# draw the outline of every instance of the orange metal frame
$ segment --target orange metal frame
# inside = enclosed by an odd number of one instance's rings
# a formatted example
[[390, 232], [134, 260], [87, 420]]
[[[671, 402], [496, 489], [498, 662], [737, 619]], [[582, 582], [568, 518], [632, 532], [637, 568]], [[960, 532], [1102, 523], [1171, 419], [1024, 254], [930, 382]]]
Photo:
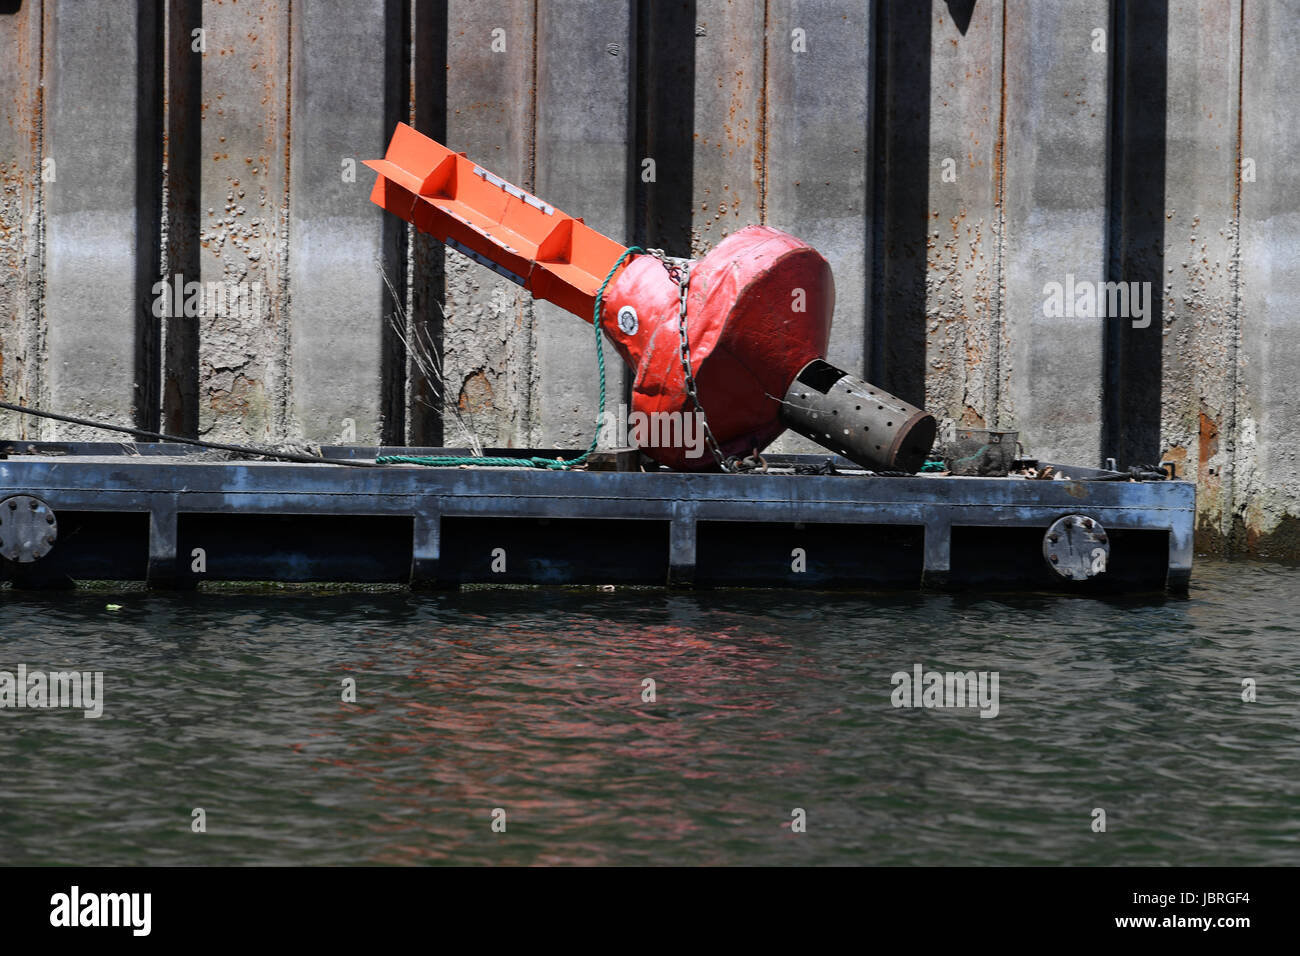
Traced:
[[548, 300], [591, 322], [596, 292], [626, 248], [585, 225], [582, 219], [567, 215], [407, 125], [398, 124], [384, 159], [364, 161], [379, 174], [370, 198], [381, 207], [527, 289], [534, 297]]

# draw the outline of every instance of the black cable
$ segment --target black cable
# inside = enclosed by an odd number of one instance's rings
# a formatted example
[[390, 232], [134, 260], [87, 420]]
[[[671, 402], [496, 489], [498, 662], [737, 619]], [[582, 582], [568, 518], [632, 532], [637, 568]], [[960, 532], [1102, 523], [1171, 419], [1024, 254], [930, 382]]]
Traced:
[[205, 448], [302, 463], [318, 463], [335, 464], [356, 467], [382, 467], [373, 462], [335, 459], [281, 452], [253, 447], [212, 442], [94, 421], [0, 401], [0, 407], [17, 412], [98, 429], [119, 432], [160, 441], [185, 444]]
[[1085, 481], [1136, 481], [1140, 482], [1169, 480], [1169, 476], [1164, 470], [1148, 465], [1138, 465], [1129, 467], [1125, 472], [1078, 479]]

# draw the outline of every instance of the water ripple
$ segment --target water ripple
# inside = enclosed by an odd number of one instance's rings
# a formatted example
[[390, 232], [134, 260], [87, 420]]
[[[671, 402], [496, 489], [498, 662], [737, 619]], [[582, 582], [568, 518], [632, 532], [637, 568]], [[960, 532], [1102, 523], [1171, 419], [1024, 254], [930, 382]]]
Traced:
[[[0, 668], [102, 670], [105, 678], [104, 717], [92, 721], [70, 711], [0, 710], [0, 836], [10, 863], [170, 864], [657, 863], [1295, 864], [1300, 858], [1300, 714], [1296, 568], [1263, 563], [1201, 561], [1189, 598], [1067, 599], [1049, 595], [846, 595], [749, 592], [478, 590], [438, 595], [359, 591], [167, 594], [83, 591], [53, 597], [6, 592]], [[894, 708], [890, 675], [917, 665], [936, 671], [997, 671], [999, 715], [981, 720], [976, 711]], [[206, 833], [190, 830], [195, 808], [206, 812]], [[343, 680], [356, 681], [356, 703], [342, 701]], [[506, 811], [506, 833], [491, 829], [496, 807]], [[1106, 811], [1106, 833], [1092, 832], [1096, 808]], [[791, 828], [795, 808], [806, 812], [806, 833]], [[1255, 681], [1255, 701], [1242, 700], [1246, 679]], [[642, 700], [646, 680], [654, 680], [655, 701]]]

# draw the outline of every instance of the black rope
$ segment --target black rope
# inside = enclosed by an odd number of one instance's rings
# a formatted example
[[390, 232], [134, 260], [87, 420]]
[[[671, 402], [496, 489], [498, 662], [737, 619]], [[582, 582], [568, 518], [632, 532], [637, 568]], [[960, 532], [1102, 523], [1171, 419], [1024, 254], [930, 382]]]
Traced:
[[372, 462], [341, 459], [326, 459], [322, 457], [280, 452], [268, 449], [206, 441], [89, 420], [0, 401], [0, 408], [44, 418], [98, 429], [123, 433], [159, 441], [185, 444], [204, 448], [302, 463], [318, 463], [335, 464], [356, 467], [381, 467]]

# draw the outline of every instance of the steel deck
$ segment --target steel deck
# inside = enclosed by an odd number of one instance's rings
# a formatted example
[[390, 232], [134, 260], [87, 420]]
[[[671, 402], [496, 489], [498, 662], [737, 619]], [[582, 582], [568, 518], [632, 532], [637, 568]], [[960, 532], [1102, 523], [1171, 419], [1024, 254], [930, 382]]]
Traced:
[[[141, 580], [160, 588], [185, 588], [206, 580], [404, 582], [414, 587], [453, 587], [463, 583], [612, 584], [834, 588], [996, 587], [1063, 590], [1186, 590], [1192, 566], [1194, 486], [1181, 480], [1148, 482], [870, 475], [837, 458], [844, 475], [723, 474], [390, 466], [371, 468], [261, 461], [209, 461], [185, 445], [10, 442], [0, 466], [0, 499], [19, 494], [41, 498], [58, 517], [57, 542], [48, 555], [30, 564], [4, 560], [4, 577], [16, 587], [66, 586], [76, 580]], [[1042, 557], [1042, 537], [1051, 522], [1069, 513], [1089, 516], [1103, 526], [1112, 544], [1109, 568], [1094, 580], [1074, 583], [1057, 579]], [[369, 447], [327, 447], [326, 457], [365, 459], [380, 454], [428, 454], [455, 450]], [[827, 461], [824, 456], [768, 456], [774, 467]], [[1056, 465], [1074, 478], [1097, 478], [1104, 471]]]

